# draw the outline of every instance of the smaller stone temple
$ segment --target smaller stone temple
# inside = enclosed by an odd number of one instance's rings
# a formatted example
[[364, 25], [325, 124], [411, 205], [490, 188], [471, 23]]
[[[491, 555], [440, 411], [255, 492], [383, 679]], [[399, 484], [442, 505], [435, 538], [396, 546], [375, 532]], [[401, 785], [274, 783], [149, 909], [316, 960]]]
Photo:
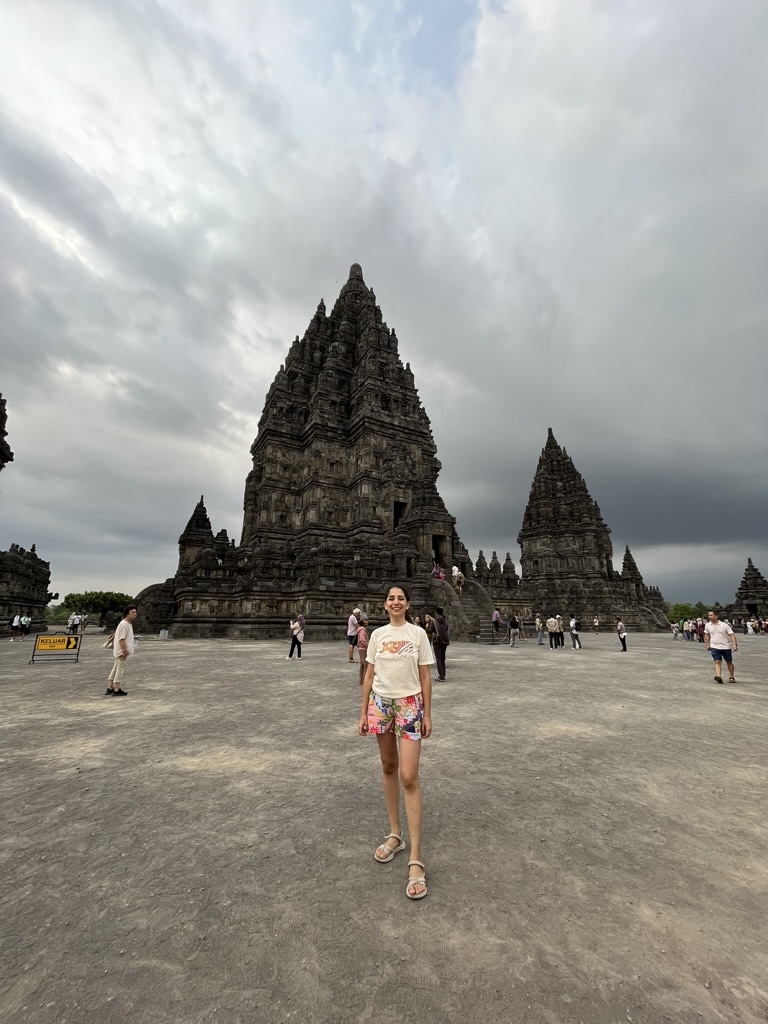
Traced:
[[560, 447], [550, 427], [545, 445], [541, 452], [518, 537], [521, 553], [521, 578], [517, 578], [508, 553], [502, 568], [495, 554], [487, 568], [482, 553], [474, 571], [497, 602], [510, 604], [525, 621], [540, 613], [546, 618], [549, 614], [574, 615], [581, 620], [583, 629], [596, 615], [606, 626], [620, 616], [631, 630], [668, 629], [662, 596], [658, 588], [646, 586], [629, 547], [625, 549], [621, 571], [614, 570], [611, 532], [603, 518], [599, 505], [592, 498], [585, 482], [565, 448]]
[[[8, 551], [0, 551], [0, 622], [8, 623], [16, 613], [28, 613], [32, 620], [30, 629], [34, 632], [41, 632], [47, 629], [44, 613], [49, 602], [57, 597], [48, 591], [50, 579], [50, 564], [38, 557], [34, 543], [29, 551], [14, 542]], [[0, 394], [0, 471], [15, 458], [6, 440], [7, 433], [6, 426], [7, 418], [6, 401]]]
[[751, 558], [748, 558], [747, 564], [743, 577], [736, 593], [734, 602], [729, 610], [729, 617], [733, 620], [743, 619], [754, 616], [768, 615], [768, 582], [759, 570], [754, 565]]
[[45, 610], [50, 601], [55, 599], [58, 595], [51, 594], [48, 589], [50, 581], [50, 564], [38, 557], [34, 543], [28, 551], [14, 542], [7, 551], [0, 551], [0, 622], [6, 623], [11, 620], [16, 613], [26, 613], [33, 619], [30, 627], [33, 632], [42, 632], [47, 630]]

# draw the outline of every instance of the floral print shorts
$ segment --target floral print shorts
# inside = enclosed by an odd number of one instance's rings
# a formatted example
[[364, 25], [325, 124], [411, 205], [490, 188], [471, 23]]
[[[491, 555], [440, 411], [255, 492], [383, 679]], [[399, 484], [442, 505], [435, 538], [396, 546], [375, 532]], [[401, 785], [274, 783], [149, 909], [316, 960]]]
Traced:
[[367, 712], [368, 729], [369, 734], [382, 734], [394, 732], [396, 736], [416, 741], [421, 740], [421, 725], [424, 708], [422, 693], [399, 698], [385, 698], [371, 691]]

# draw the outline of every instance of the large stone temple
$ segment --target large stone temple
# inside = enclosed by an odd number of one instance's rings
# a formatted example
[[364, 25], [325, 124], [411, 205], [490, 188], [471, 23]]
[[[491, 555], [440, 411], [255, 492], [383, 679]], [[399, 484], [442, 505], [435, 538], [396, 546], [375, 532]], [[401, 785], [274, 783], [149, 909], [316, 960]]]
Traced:
[[[138, 597], [141, 630], [172, 629], [175, 636], [283, 637], [290, 614], [303, 611], [313, 638], [341, 637], [350, 610], [357, 605], [378, 614], [387, 582], [407, 581], [415, 608], [445, 605], [455, 637], [474, 638], [486, 627], [495, 604], [529, 618], [538, 611], [576, 613], [582, 617], [622, 615], [630, 628], [666, 627], [659, 590], [646, 587], [628, 549], [620, 573], [613, 569], [610, 533], [570, 458], [550, 433], [541, 456], [519, 540], [522, 550], [522, 580], [508, 554], [503, 567], [494, 554], [489, 564], [481, 552], [474, 566], [436, 487], [440, 466], [429, 420], [419, 398], [410, 365], [401, 361], [396, 333], [383, 320], [373, 290], [367, 287], [356, 263], [329, 314], [322, 299], [302, 338], [296, 337], [269, 390], [251, 451], [252, 467], [245, 484], [243, 528], [238, 544], [224, 530], [214, 533], [202, 496], [179, 540], [179, 563], [174, 577], [146, 589]], [[467, 582], [460, 596], [449, 583], [431, 577], [433, 563], [460, 568]]]
[[[48, 591], [50, 579], [50, 564], [38, 557], [34, 543], [29, 551], [14, 542], [7, 551], [0, 551], [0, 621], [7, 622], [18, 612], [27, 613], [32, 618], [31, 631], [36, 632], [46, 631], [47, 627], [44, 615], [47, 604], [57, 597]], [[6, 426], [7, 420], [6, 401], [0, 394], [0, 471], [15, 458], [6, 438], [7, 434]]]

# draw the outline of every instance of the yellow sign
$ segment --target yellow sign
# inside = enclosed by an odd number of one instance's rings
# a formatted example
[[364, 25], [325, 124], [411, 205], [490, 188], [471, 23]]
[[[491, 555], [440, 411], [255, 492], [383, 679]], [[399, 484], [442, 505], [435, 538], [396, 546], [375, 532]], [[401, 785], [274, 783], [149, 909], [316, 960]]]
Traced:
[[75, 651], [79, 648], [81, 637], [80, 635], [70, 635], [48, 636], [38, 635], [36, 642], [36, 650], [48, 652], [59, 651]]

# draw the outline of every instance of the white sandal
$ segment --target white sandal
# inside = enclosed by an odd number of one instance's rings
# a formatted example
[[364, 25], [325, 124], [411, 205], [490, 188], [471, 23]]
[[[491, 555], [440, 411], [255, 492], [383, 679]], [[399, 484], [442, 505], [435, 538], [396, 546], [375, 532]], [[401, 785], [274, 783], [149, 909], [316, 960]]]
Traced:
[[[388, 863], [394, 858], [395, 854], [405, 849], [406, 845], [401, 836], [391, 832], [386, 838], [384, 842], [377, 847], [374, 856], [375, 860], [380, 863]], [[390, 838], [394, 838], [399, 841], [399, 845], [394, 848], [387, 847], [386, 844]], [[388, 856], [381, 858], [377, 856], [379, 850], [387, 850]]]
[[[411, 860], [408, 864], [409, 868], [414, 865], [422, 868], [423, 874], [414, 878], [409, 878], [406, 888], [406, 894], [409, 899], [415, 900], [420, 899], [426, 896], [428, 891], [426, 886], [425, 867], [421, 861], [415, 860]], [[423, 891], [416, 893], [412, 893], [409, 891], [412, 885], [422, 884], [424, 887]]]

